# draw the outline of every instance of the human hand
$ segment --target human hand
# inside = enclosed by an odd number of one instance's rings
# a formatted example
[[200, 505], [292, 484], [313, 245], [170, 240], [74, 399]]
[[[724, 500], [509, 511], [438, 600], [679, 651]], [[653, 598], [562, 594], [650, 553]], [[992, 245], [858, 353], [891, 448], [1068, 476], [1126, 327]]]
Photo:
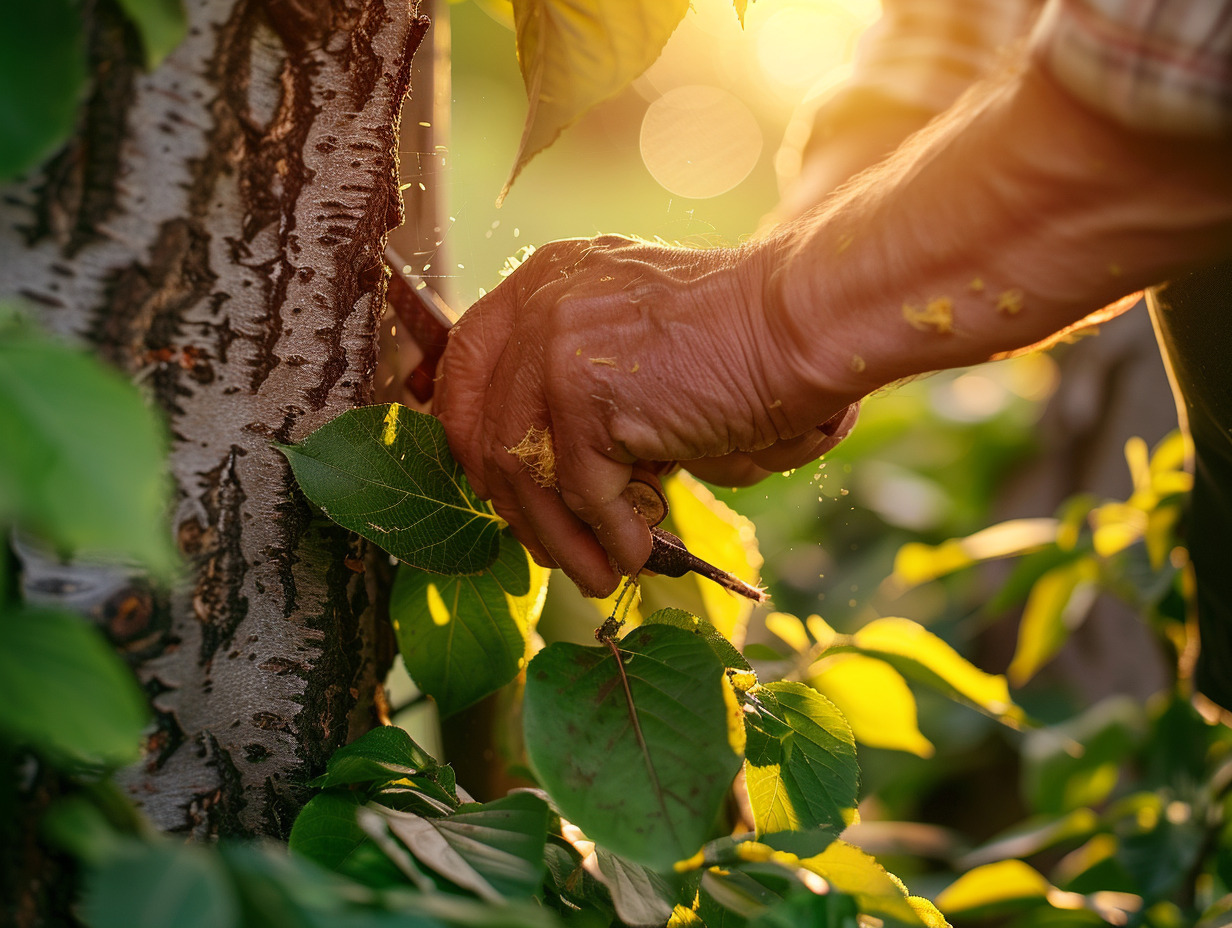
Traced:
[[688, 461], [691, 469], [732, 486], [764, 473], [802, 465], [834, 445], [855, 420], [847, 399], [802, 404], [795, 395], [804, 388], [766, 318], [762, 300], [771, 254], [758, 244], [734, 249], [694, 250], [607, 236], [555, 242], [538, 249], [503, 283], [469, 310], [455, 328], [442, 361], [436, 404], [453, 452], [479, 495], [488, 499], [539, 563], [560, 566], [586, 593], [610, 594], [623, 573], [635, 573], [649, 556], [651, 540], [646, 524], [623, 494], [634, 468], [643, 462]]

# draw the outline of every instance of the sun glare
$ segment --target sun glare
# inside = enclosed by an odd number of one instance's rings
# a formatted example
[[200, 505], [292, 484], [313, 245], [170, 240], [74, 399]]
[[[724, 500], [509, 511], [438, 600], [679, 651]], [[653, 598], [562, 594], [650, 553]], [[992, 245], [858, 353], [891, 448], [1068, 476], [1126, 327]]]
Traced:
[[671, 89], [649, 105], [642, 122], [639, 144], [644, 163], [657, 182], [673, 194], [690, 198], [709, 198], [723, 193], [740, 183], [756, 165], [763, 146], [762, 131], [755, 117], [737, 97], [722, 88], [704, 85], [691, 85]]
[[640, 151], [647, 170], [660, 185], [677, 196], [696, 199], [715, 197], [732, 189], [752, 172], [765, 149], [778, 146], [778, 134], [794, 108], [823, 93], [849, 71], [858, 37], [879, 16], [879, 0], [763, 0], [749, 6], [743, 29], [733, 15], [730, 0], [695, 0], [692, 13], [686, 17], [658, 60], [634, 86], [649, 103], [640, 130]]

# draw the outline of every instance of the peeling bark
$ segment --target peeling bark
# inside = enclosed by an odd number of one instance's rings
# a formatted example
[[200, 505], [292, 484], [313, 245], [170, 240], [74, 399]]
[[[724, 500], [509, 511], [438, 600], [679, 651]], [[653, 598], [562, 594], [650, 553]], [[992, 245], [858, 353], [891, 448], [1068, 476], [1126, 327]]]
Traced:
[[382, 255], [386, 234], [402, 219], [397, 170], [398, 124], [413, 54], [428, 26], [412, 0], [204, 0], [188, 4], [189, 36], [155, 72], [142, 72], [136, 39], [111, 0], [90, 5], [90, 54], [96, 81], [74, 141], [34, 175], [0, 193], [0, 295], [22, 295], [49, 329], [89, 344], [145, 387], [168, 419], [176, 494], [170, 522], [187, 568], [184, 581], [168, 593], [155, 590], [137, 574], [79, 564], [56, 564], [23, 551], [23, 582], [29, 598], [71, 606], [93, 617], [128, 658], [151, 696], [156, 715], [142, 762], [120, 776], [124, 787], [159, 828], [200, 838], [222, 835], [286, 835], [310, 779], [333, 750], [373, 724], [372, 695], [393, 653], [376, 617], [388, 571], [358, 540], [321, 519], [295, 490], [288, 467], [271, 443], [295, 441], [354, 404], [371, 402], [385, 284]]

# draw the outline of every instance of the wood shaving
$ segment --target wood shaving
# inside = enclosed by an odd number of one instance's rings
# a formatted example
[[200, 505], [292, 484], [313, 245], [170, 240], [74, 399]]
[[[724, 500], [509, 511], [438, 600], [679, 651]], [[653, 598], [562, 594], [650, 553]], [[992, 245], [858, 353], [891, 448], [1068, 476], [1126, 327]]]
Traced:
[[948, 297], [937, 297], [932, 299], [922, 308], [906, 302], [902, 307], [903, 318], [914, 328], [923, 331], [933, 331], [944, 334], [952, 332], [953, 312], [953, 301]]
[[505, 450], [519, 459], [530, 472], [538, 485], [545, 488], [556, 487], [556, 463], [552, 435], [550, 428], [539, 429], [532, 426], [518, 444]]

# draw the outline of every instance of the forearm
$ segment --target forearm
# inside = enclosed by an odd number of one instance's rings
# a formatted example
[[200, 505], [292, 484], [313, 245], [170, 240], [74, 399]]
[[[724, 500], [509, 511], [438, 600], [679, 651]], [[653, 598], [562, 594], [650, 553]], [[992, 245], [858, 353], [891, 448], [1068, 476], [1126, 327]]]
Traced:
[[1042, 339], [1125, 294], [1232, 251], [1232, 144], [1145, 136], [1124, 129], [1088, 111], [1041, 73], [1029, 69], [958, 103], [954, 111], [805, 218], [775, 230], [766, 246], [775, 254], [767, 290], [767, 313], [776, 343], [788, 362], [782, 391], [795, 397], [785, 412], [793, 430], [804, 427], [838, 400], [854, 399], [883, 384], [929, 370], [975, 363]]

